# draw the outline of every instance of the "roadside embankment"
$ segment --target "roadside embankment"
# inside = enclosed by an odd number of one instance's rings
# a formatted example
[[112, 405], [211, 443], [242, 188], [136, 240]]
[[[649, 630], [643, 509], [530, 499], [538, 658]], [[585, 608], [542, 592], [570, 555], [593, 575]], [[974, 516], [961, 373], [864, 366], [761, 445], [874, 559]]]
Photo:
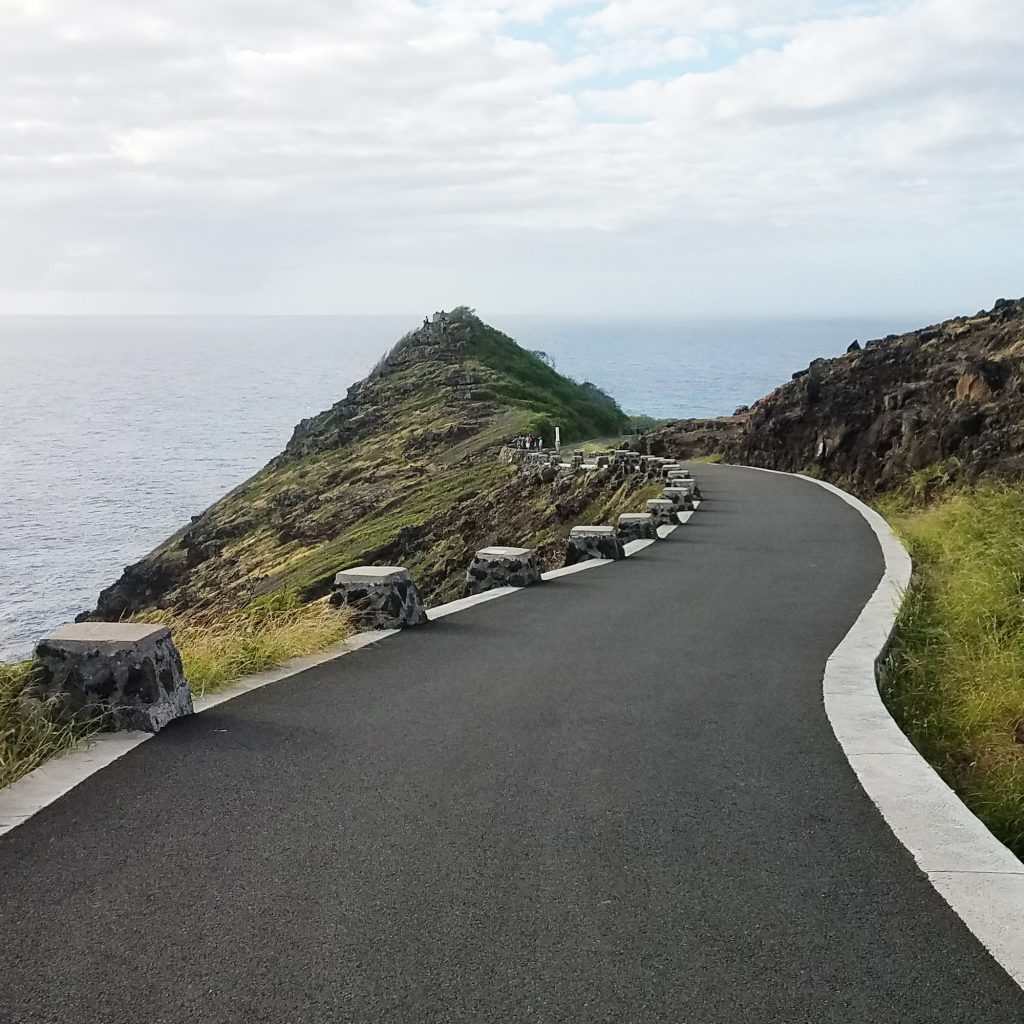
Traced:
[[899, 617], [893, 648], [881, 671], [881, 690], [888, 707], [912, 742], [989, 828], [1018, 856], [1024, 855], [1024, 487], [996, 483], [948, 492], [923, 504], [905, 492], [877, 503], [909, 550], [914, 563], [914, 580]]

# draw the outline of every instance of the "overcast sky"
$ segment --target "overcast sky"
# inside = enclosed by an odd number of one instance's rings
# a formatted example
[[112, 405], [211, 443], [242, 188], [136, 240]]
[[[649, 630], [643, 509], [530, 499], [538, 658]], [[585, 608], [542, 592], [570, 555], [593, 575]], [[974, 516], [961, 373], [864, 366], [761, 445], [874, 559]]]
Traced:
[[0, 313], [419, 312], [465, 302], [491, 312], [954, 314], [1024, 293], [1024, 0], [732, 0], [0, 0]]

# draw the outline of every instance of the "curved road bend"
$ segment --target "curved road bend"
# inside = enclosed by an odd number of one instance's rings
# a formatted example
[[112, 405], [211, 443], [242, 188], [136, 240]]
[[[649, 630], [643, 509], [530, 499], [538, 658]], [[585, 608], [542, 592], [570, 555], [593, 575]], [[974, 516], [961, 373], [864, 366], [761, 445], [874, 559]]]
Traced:
[[551, 1022], [754, 1024], [1024, 1022], [1024, 996], [947, 909], [864, 796], [830, 731], [820, 698], [823, 665], [873, 592], [882, 571], [881, 555], [867, 525], [845, 503], [805, 481], [722, 467], [700, 468], [708, 500], [688, 526], [638, 556], [472, 609], [182, 722], [91, 779], [0, 841], [0, 1021], [84, 1024]]

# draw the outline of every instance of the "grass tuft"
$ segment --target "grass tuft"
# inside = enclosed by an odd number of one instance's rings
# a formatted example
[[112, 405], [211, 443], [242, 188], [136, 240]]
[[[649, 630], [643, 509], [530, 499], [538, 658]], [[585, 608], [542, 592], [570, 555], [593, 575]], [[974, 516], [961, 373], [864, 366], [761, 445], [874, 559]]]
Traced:
[[300, 606], [295, 598], [281, 599], [281, 595], [275, 594], [270, 601], [264, 599], [254, 602], [245, 611], [226, 617], [218, 616], [207, 621], [191, 619], [186, 623], [178, 623], [173, 617], [147, 614], [140, 617], [148, 621], [160, 621], [170, 626], [175, 643], [181, 654], [186, 677], [195, 697], [223, 688], [243, 676], [275, 668], [291, 659], [324, 651], [352, 635], [353, 629], [350, 616], [331, 608], [323, 600]]
[[61, 722], [49, 714], [50, 705], [29, 697], [32, 667], [31, 661], [14, 664], [0, 665], [0, 788], [10, 784], [56, 755], [71, 749], [102, 726], [100, 721]]
[[920, 505], [922, 487], [916, 485], [902, 495], [878, 503], [907, 546], [915, 565], [914, 581], [899, 617], [893, 648], [879, 676], [885, 702], [913, 743], [993, 832], [1018, 855], [1024, 855], [1024, 489], [1008, 485], [986, 485], [975, 490], [947, 493], [926, 507]]

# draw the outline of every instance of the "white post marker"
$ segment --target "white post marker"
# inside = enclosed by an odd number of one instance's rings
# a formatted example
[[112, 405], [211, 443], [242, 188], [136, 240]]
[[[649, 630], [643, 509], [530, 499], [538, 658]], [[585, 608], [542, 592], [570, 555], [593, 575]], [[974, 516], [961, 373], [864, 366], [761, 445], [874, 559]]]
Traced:
[[560, 436], [560, 427], [555, 426], [555, 450], [559, 452], [561, 447]]

